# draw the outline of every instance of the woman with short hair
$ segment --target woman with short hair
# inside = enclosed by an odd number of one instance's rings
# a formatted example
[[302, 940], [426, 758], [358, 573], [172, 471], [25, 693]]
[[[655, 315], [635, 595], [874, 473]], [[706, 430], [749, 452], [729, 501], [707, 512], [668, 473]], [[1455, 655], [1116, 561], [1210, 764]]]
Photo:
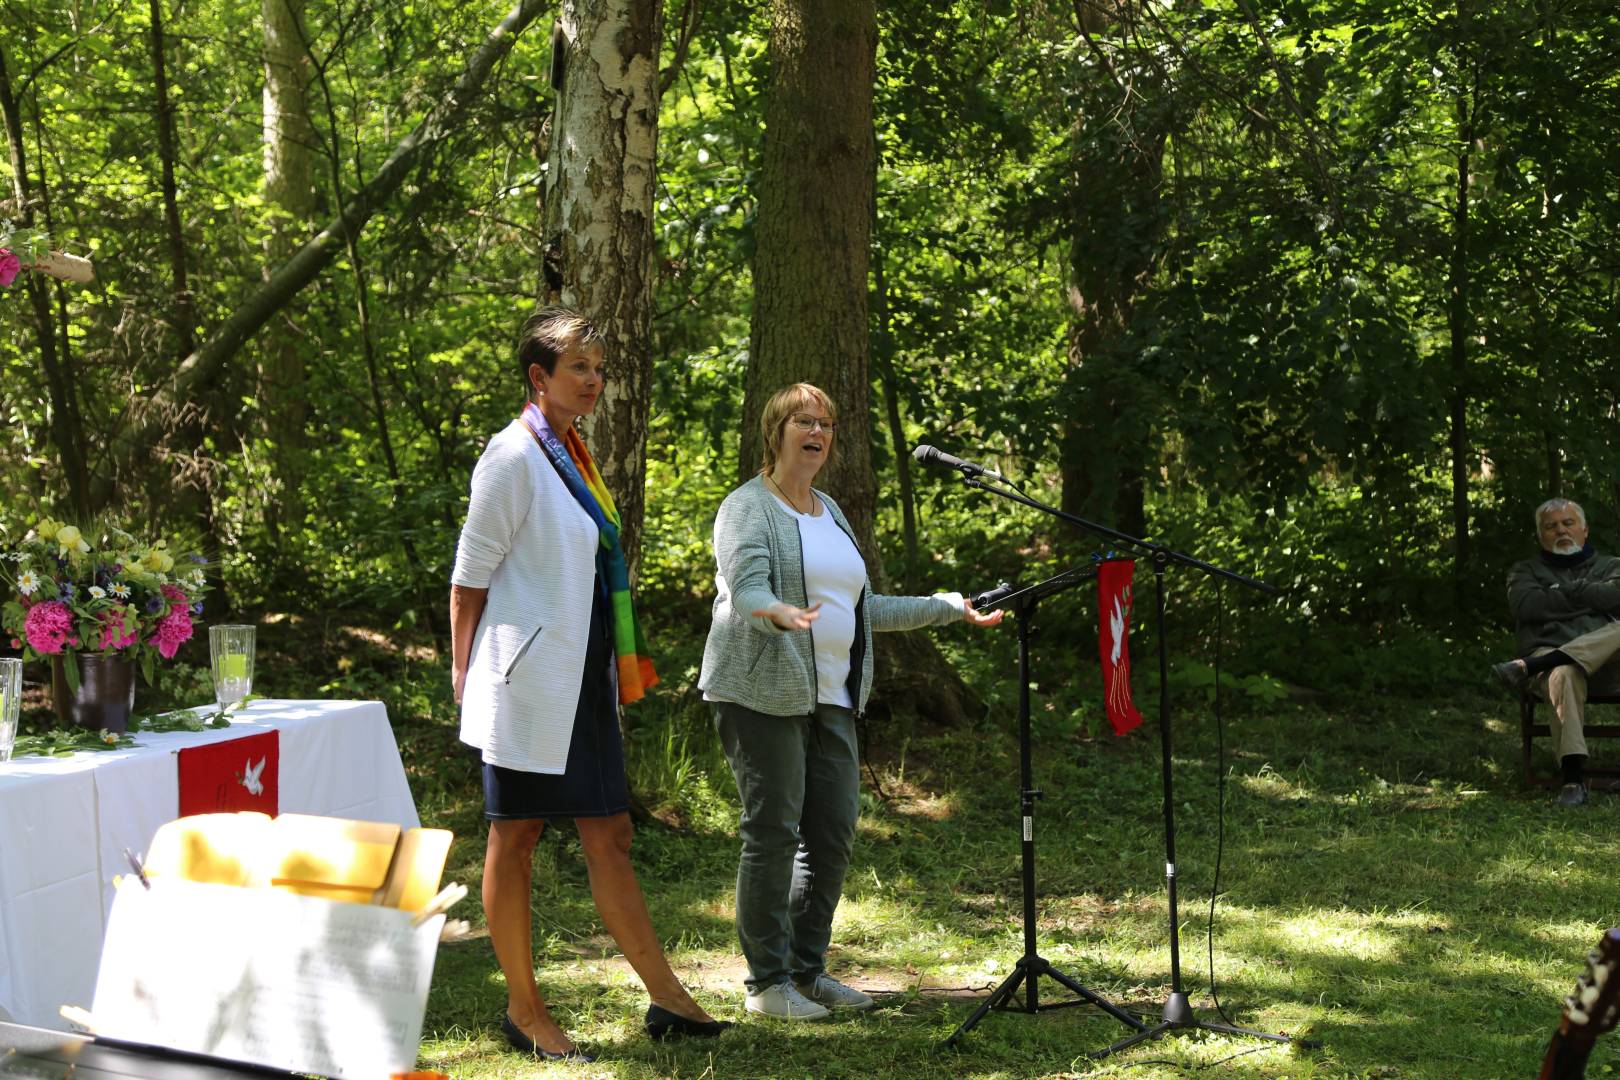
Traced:
[[657, 682], [631, 602], [616, 509], [573, 423], [594, 409], [606, 379], [603, 336], [585, 317], [569, 309], [547, 307], [527, 320], [519, 340], [518, 358], [527, 393], [522, 414], [490, 440], [473, 473], [467, 519], [458, 546], [450, 596], [453, 687], [461, 712], [460, 739], [481, 751], [488, 835], [482, 893], [492, 943], [507, 984], [507, 1008], [501, 1029], [512, 1046], [550, 1060], [591, 1061], [555, 1023], [535, 982], [531, 935], [532, 855], [548, 819], [573, 818], [579, 834], [597, 912], [652, 997], [644, 1022], [650, 1036], [717, 1036], [726, 1024], [714, 1021], [691, 997], [668, 966], [628, 856], [632, 835], [617, 709]]
[[981, 627], [997, 624], [1003, 615], [978, 613], [959, 593], [907, 598], [874, 594], [848, 522], [837, 504], [811, 483], [836, 453], [837, 414], [831, 398], [815, 386], [798, 382], [769, 399], [761, 416], [764, 456], [760, 474], [728, 494], [713, 527], [718, 590], [699, 680], [732, 769], [741, 801], [742, 848], [736, 894], [738, 934], [748, 966], [746, 1007], [750, 1012], [790, 1020], [814, 1020], [835, 1009], [862, 1010], [874, 1004], [869, 996], [829, 976], [824, 967], [831, 925], [852, 851], [859, 801], [856, 717], [865, 707], [873, 677], [872, 632], [910, 629], [962, 620]]

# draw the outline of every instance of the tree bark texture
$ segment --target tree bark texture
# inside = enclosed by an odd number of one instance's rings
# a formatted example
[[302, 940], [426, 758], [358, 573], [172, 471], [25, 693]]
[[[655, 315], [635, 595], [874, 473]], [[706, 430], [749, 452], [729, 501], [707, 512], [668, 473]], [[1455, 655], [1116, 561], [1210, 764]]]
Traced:
[[652, 384], [653, 196], [655, 183], [661, 5], [659, 0], [564, 0], [559, 21], [565, 59], [549, 144], [543, 278], [555, 284], [558, 301], [582, 311], [603, 330], [610, 378], [593, 414], [582, 422], [583, 434], [621, 513], [623, 542], [632, 577], [638, 572], [645, 502], [646, 436]]
[[[34, 318], [33, 327], [40, 352], [40, 361], [51, 403], [50, 437], [58, 452], [72, 512], [82, 518], [90, 512], [90, 485], [80, 408], [65, 355], [58, 351], [47, 284], [32, 274], [23, 283]], [[29, 187], [26, 151], [19, 103], [13, 91], [5, 50], [0, 45], [0, 114], [5, 126], [12, 177], [12, 189], [20, 222], [26, 228], [34, 225], [34, 199]]]
[[1167, 218], [1161, 203], [1168, 109], [1156, 101], [1163, 93], [1144, 96], [1126, 89], [1152, 77], [1148, 72], [1117, 72], [1107, 54], [1092, 41], [1096, 80], [1074, 124], [1075, 176], [1071, 183], [1070, 303], [1072, 311], [1065, 392], [1068, 423], [1060, 437], [1061, 505], [1066, 512], [1111, 523], [1117, 530], [1140, 537], [1146, 529], [1144, 490], [1152, 417], [1144, 415], [1142, 376], [1126, 352], [1134, 304], [1148, 289], [1163, 257]]
[[[242, 346], [343, 250], [346, 228], [359, 232], [421, 160], [454, 131], [494, 67], [511, 48], [517, 35], [546, 8], [542, 0], [521, 0], [472, 55], [452, 91], [397, 145], [368, 184], [345, 204], [340, 214], [279, 267], [147, 397], [132, 405], [130, 421], [114, 438], [109, 454], [116, 466], [138, 462], [162, 437], [171, 415], [215, 386], [228, 364]], [[92, 484], [92, 503], [104, 506], [114, 494], [115, 476], [99, 475]]]
[[[267, 267], [278, 265], [291, 256], [310, 233], [317, 199], [314, 182], [316, 135], [310, 117], [308, 95], [313, 63], [303, 43], [304, 0], [262, 0], [264, 47], [264, 83], [262, 113], [264, 196], [270, 215], [264, 246]], [[305, 365], [297, 325], [301, 306], [290, 303], [279, 314], [285, 332], [268, 335], [258, 358], [258, 399], [274, 477], [281, 488], [266, 503], [266, 524], [273, 538], [279, 536], [284, 523], [301, 521], [303, 510], [299, 478], [304, 474], [305, 432], [310, 407], [305, 388]]]
[[739, 467], [742, 478], [755, 474], [763, 458], [758, 425], [764, 402], [778, 389], [795, 382], [810, 382], [827, 392], [837, 406], [840, 425], [836, 458], [817, 479], [849, 517], [875, 581], [880, 575], [873, 542], [874, 482], [870, 458], [868, 280], [873, 173], [872, 101], [877, 33], [873, 0], [775, 0], [768, 53], [771, 67], [765, 107], [766, 133], [760, 179], [753, 312]]
[[[875, 155], [872, 114], [877, 32], [873, 0], [775, 0], [769, 48], [771, 70], [765, 104], [766, 132], [760, 179], [753, 312], [739, 465], [742, 478], [754, 475], [763, 459], [759, 421], [765, 401], [781, 387], [803, 380], [824, 389], [837, 405], [839, 428], [836, 459], [822, 471], [817, 484], [836, 499], [850, 521], [873, 581], [882, 587], [883, 573], [874, 538], [875, 482], [871, 461], [870, 338], [868, 298]], [[983, 713], [983, 705], [921, 634], [882, 634], [876, 638], [877, 679], [872, 711], [911, 710], [949, 724]]]
[[[1469, 298], [1470, 164], [1479, 104], [1479, 74], [1476, 60], [1467, 55], [1459, 57], [1459, 66], [1466, 68], [1470, 89], [1458, 95], [1455, 105], [1458, 127], [1459, 150], [1456, 159], [1455, 188], [1448, 287], [1448, 325], [1450, 337], [1451, 384], [1449, 397], [1454, 569], [1459, 603], [1465, 603], [1467, 589], [1466, 578], [1470, 561], [1469, 508], [1470, 455], [1467, 422], [1469, 368], [1467, 339], [1472, 323]], [[1467, 27], [1469, 13], [1468, 0], [1458, 0], [1459, 26]]]
[[153, 87], [154, 115], [161, 172], [161, 183], [173, 289], [173, 324], [181, 357], [189, 355], [195, 347], [195, 314], [188, 285], [186, 249], [178, 201], [175, 165], [177, 150], [172, 104], [169, 97], [161, 0], [150, 0], [150, 43], [154, 76]]

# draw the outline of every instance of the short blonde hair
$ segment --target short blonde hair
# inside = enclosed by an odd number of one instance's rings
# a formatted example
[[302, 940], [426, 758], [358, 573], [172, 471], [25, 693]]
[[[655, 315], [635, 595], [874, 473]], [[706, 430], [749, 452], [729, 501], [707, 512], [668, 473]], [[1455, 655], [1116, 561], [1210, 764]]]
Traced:
[[[777, 462], [786, 425], [791, 416], [813, 403], [819, 405], [831, 420], [837, 422], [837, 410], [829, 395], [814, 385], [801, 382], [787, 386], [776, 392], [766, 403], [761, 415], [761, 426], [763, 461], [759, 472], [763, 475], [771, 473]], [[836, 436], [827, 448], [826, 462], [830, 464], [836, 455], [837, 441]]]

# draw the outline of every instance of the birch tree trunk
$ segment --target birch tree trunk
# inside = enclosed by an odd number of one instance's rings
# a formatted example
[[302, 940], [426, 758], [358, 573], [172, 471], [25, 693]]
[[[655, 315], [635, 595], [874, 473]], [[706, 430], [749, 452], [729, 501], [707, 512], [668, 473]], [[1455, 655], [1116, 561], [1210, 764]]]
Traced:
[[638, 571], [644, 506], [646, 437], [652, 378], [651, 339], [654, 252], [652, 220], [658, 109], [658, 59], [661, 0], [564, 0], [558, 24], [565, 65], [550, 135], [546, 204], [543, 302], [558, 302], [580, 309], [604, 331], [610, 378], [593, 415], [583, 422], [583, 434], [620, 511], [625, 551], [633, 579]]
[[[316, 135], [310, 120], [307, 93], [311, 77], [311, 61], [303, 41], [304, 0], [262, 0], [264, 39], [264, 77], [262, 130], [265, 201], [272, 215], [264, 246], [267, 270], [287, 260], [311, 232], [311, 221], [317, 205], [314, 179]], [[258, 379], [263, 431], [269, 442], [274, 481], [278, 488], [265, 505], [266, 525], [273, 539], [280, 537], [283, 522], [298, 523], [304, 514], [298, 478], [303, 475], [305, 431], [309, 410], [305, 386], [305, 366], [296, 325], [303, 306], [292, 300], [277, 315], [287, 332], [266, 336], [259, 360]]]

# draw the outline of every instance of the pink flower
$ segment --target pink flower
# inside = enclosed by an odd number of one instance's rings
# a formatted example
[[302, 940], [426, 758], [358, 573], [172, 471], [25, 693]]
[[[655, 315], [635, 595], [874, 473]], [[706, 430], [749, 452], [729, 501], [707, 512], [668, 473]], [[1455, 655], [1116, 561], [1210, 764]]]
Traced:
[[59, 654], [70, 635], [72, 626], [72, 615], [66, 604], [59, 601], [45, 601], [30, 607], [25, 619], [24, 632], [30, 648], [42, 655]]
[[123, 609], [113, 608], [103, 613], [101, 638], [99, 648], [104, 651], [127, 648], [138, 640], [138, 633], [133, 628], [126, 633]]
[[161, 586], [161, 593], [170, 601], [170, 609], [171, 613], [189, 609], [189, 601], [184, 592], [179, 587], [172, 584], [165, 584]]
[[9, 287], [14, 281], [21, 269], [20, 257], [7, 249], [0, 248], [0, 287]]
[[182, 644], [192, 636], [193, 628], [189, 614], [182, 605], [158, 621], [148, 642], [156, 646], [163, 659], [173, 659]]

